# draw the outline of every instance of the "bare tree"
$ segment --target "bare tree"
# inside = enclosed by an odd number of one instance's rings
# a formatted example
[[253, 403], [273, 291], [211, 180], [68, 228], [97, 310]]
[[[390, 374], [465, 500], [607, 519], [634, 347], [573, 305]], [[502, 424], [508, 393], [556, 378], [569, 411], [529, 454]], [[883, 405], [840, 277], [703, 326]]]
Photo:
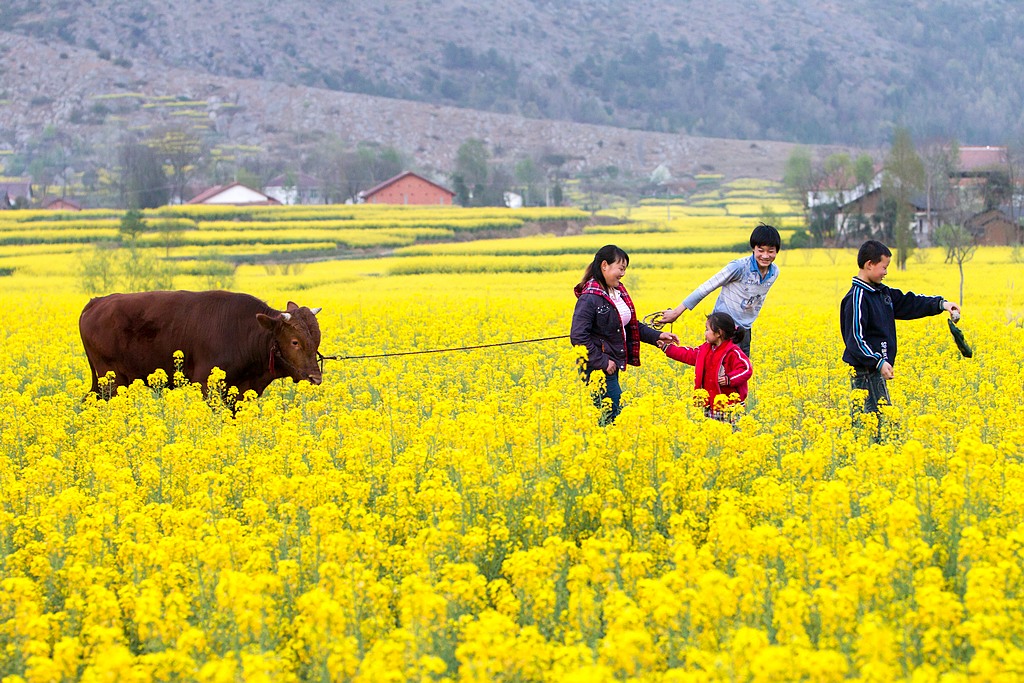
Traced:
[[978, 245], [975, 237], [966, 224], [943, 223], [936, 231], [936, 241], [947, 249], [947, 261], [951, 261], [957, 264], [960, 277], [959, 298], [958, 302], [962, 307], [965, 278], [964, 271], [964, 264], [973, 258]]
[[146, 144], [155, 150], [169, 170], [170, 180], [174, 200], [183, 201], [188, 182], [192, 177], [205, 150], [204, 143], [195, 133], [180, 127], [164, 128], [154, 136], [146, 140]]

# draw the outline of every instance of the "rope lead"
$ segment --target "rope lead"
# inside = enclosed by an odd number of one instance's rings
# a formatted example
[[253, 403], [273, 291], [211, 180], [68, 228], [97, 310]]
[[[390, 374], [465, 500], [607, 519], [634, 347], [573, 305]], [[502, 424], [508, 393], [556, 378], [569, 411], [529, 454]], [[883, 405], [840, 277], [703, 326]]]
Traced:
[[373, 354], [346, 356], [336, 355], [328, 356], [317, 352], [318, 359], [322, 373], [325, 360], [348, 360], [382, 358], [387, 358], [401, 356], [429, 354], [480, 349], [504, 346], [539, 342], [560, 339], [566, 339], [570, 335], [559, 335], [532, 339], [467, 346], [413, 351]]
[[[356, 360], [440, 353], [481, 349], [562, 339], [566, 339], [570, 335], [558, 335], [531, 339], [447, 348], [387, 353], [348, 356], [336, 355], [325, 355], [317, 351], [318, 363], [322, 373], [325, 361], [330, 360], [342, 361], [347, 360]], [[661, 330], [665, 324], [660, 319], [662, 312], [658, 311], [647, 315], [643, 318], [643, 322], [654, 329]]]

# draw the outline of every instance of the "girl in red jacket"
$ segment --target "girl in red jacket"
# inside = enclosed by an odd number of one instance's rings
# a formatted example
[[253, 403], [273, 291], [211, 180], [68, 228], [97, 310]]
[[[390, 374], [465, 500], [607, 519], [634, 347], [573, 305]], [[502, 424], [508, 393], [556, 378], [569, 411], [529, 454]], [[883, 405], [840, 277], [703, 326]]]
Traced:
[[[671, 344], [660, 344], [668, 357], [695, 367], [695, 390], [705, 390], [709, 396], [704, 404], [705, 415], [717, 420], [734, 423], [738, 412], [729, 409], [728, 405], [742, 404], [748, 394], [747, 383], [753, 372], [751, 361], [733, 341], [742, 336], [734, 320], [728, 313], [715, 312], [707, 317], [705, 335], [706, 342], [697, 348], [676, 346]], [[728, 398], [735, 393], [739, 398]]]

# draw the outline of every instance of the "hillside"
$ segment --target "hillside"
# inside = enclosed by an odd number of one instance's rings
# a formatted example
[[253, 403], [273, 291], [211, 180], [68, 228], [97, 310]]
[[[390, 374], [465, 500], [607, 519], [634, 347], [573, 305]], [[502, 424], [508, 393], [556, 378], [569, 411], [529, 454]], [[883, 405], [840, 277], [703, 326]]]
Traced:
[[[368, 143], [402, 150], [416, 167], [444, 178], [452, 168], [459, 145], [470, 136], [485, 140], [498, 162], [512, 162], [524, 155], [557, 155], [565, 160], [562, 170], [570, 175], [614, 168], [628, 174], [648, 174], [662, 163], [676, 176], [712, 173], [731, 178], [742, 176], [781, 178], [784, 162], [794, 147], [793, 143], [709, 138], [598, 125], [539, 119], [251, 79], [233, 78], [153, 65], [142, 60], [120, 65], [100, 58], [86, 49], [48, 45], [36, 39], [0, 33], [0, 47], [7, 70], [19, 75], [10, 81], [0, 112], [0, 145], [19, 152], [15, 156], [30, 172], [32, 165], [69, 163], [76, 173], [90, 167], [112, 172], [117, 164], [116, 149], [124, 134], [177, 126], [200, 132], [215, 153], [241, 160], [247, 155], [268, 157], [297, 169], [328, 140], [349, 144]], [[60, 135], [55, 150], [52, 135]]]
[[62, 49], [77, 47], [122, 63], [145, 64], [152, 80], [156, 69], [172, 67], [204, 75], [252, 79], [398, 98], [527, 116], [719, 137], [871, 145], [886, 141], [893, 123], [905, 123], [921, 136], [944, 135], [975, 143], [1004, 142], [1008, 132], [1019, 132], [1024, 76], [1024, 12], [1013, 0], [913, 1], [852, 0], [844, 3], [803, 0], [638, 0], [626, 3], [603, 0], [514, 0], [483, 4], [462, 0], [419, 0], [386, 3], [316, 0], [295, 4], [256, 0], [239, 7], [223, 0], [188, 0], [172, 3], [138, 0], [128, 5], [116, 1], [7, 0], [0, 9], [0, 26], [15, 34], [34, 37]]
[[1023, 12], [1008, 0], [890, 3], [873, 0], [832, 3], [790, 0], [635, 1], [626, 5], [605, 0], [514, 0], [487, 6], [462, 0], [416, 0], [396, 4], [317, 0], [294, 5], [255, 0], [243, 6], [218, 0], [171, 2], [7, 0], [0, 8], [0, 153], [7, 151], [6, 173], [104, 178], [117, 170], [117, 146], [127, 135], [177, 128], [197, 132], [210, 152], [202, 168], [205, 181], [235, 177], [242, 166], [263, 179], [284, 170], [311, 170], [316, 155], [360, 144], [397, 149], [413, 167], [442, 179], [451, 172], [458, 146], [470, 137], [483, 139], [494, 161], [512, 166], [524, 158], [557, 159], [560, 173], [646, 176], [662, 164], [676, 177], [703, 173], [779, 178], [793, 143], [876, 148], [888, 140], [894, 125], [907, 125], [918, 139], [955, 138], [965, 143], [1004, 144], [1019, 139], [1024, 98]]

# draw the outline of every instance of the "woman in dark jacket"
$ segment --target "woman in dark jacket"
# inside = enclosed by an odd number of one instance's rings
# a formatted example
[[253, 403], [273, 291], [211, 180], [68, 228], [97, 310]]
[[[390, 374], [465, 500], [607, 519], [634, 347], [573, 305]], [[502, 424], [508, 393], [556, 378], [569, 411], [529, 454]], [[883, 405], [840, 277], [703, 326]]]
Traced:
[[[606, 245], [599, 250], [574, 290], [577, 297], [570, 336], [573, 346], [584, 346], [588, 353], [586, 366], [582, 371], [585, 381], [589, 381], [591, 373], [599, 370], [605, 374], [605, 387], [595, 390], [595, 405], [602, 409], [601, 424], [611, 423], [620, 412], [621, 387], [618, 373], [628, 365], [640, 366], [640, 341], [653, 345], [659, 342], [678, 343], [678, 336], [667, 332], [660, 332], [638, 321], [633, 303], [621, 281], [629, 262], [626, 252], [614, 245]], [[611, 400], [610, 409], [604, 406], [605, 397]]]

